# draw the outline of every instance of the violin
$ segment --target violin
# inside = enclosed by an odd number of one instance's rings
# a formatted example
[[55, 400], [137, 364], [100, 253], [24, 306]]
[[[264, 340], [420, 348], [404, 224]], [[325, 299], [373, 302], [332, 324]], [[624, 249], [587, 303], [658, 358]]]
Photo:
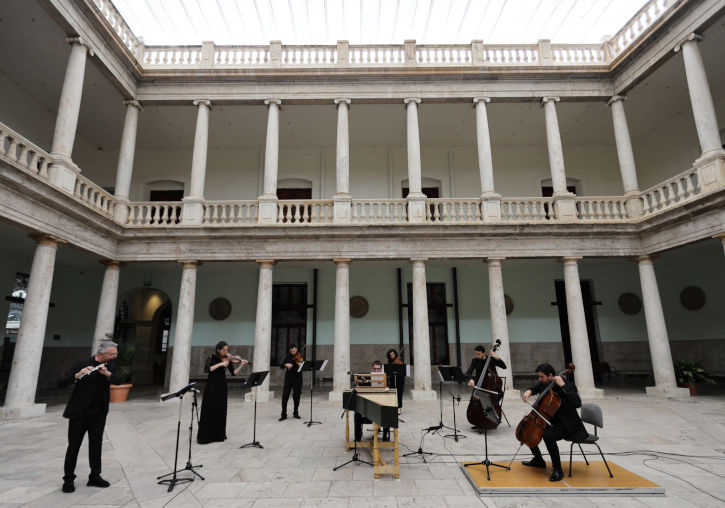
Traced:
[[[521, 420], [516, 429], [515, 436], [520, 443], [531, 448], [538, 446], [542, 439], [544, 431], [559, 408], [561, 404], [560, 396], [552, 390], [555, 381], [552, 381], [538, 396], [534, 403], [530, 404], [532, 411]], [[565, 376], [571, 374], [575, 369], [575, 365], [570, 363], [567, 369], [561, 372], [558, 376]]]
[[398, 355], [393, 362], [393, 364], [403, 365], [402, 364], [404, 363]]
[[[489, 370], [489, 366], [491, 361], [491, 353], [495, 353], [502, 343], [498, 338], [487, 356], [483, 371], [472, 393], [467, 410], [467, 419], [472, 425], [487, 429], [495, 429], [501, 421], [502, 411], [500, 403], [503, 393], [503, 384], [502, 380], [498, 375], [495, 368]], [[486, 412], [481, 401], [481, 397], [489, 397], [491, 407], [494, 415], [486, 415]]]
[[231, 363], [236, 364], [251, 364], [252, 363], [244, 359], [241, 356], [228, 354], [220, 359], [228, 361]]
[[302, 362], [303, 364], [304, 360], [302, 356], [298, 351], [294, 356], [293, 354], [293, 361], [299, 366]]

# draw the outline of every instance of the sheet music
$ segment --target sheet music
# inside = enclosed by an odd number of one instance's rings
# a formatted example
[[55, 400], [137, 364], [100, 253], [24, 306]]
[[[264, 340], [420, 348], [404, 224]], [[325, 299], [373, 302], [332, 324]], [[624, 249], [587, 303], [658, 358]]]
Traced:
[[324, 370], [328, 362], [328, 360], [324, 360], [322, 365], [319, 370], [322, 371]]

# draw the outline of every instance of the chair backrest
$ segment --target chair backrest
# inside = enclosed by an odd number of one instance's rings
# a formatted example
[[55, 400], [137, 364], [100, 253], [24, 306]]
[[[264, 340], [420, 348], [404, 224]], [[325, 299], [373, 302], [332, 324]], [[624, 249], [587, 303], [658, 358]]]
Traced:
[[603, 428], [603, 416], [601, 408], [597, 405], [592, 403], [583, 403], [581, 407], [581, 418], [583, 422], [594, 425], [596, 427]]

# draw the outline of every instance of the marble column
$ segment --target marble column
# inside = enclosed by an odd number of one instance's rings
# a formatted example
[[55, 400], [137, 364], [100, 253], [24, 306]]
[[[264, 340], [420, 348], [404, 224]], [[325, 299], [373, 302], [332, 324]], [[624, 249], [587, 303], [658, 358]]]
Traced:
[[645, 316], [649, 344], [655, 382], [655, 387], [646, 387], [647, 394], [671, 397], [689, 397], [689, 389], [677, 387], [676, 379], [671, 351], [653, 263], [650, 256], [641, 256], [637, 259], [638, 264]]
[[116, 200], [115, 211], [115, 216], [120, 222], [125, 223], [128, 217], [129, 210], [128, 205], [135, 153], [138, 119], [138, 113], [143, 110], [140, 104], [137, 100], [123, 101], [126, 106], [126, 111], [121, 139], [114, 192]]
[[[272, 314], [273, 279], [273, 267], [275, 262], [271, 260], [258, 260], [259, 270], [258, 291], [255, 326], [255, 338], [253, 356], [253, 372], [266, 371], [270, 370], [271, 348]], [[266, 402], [273, 399], [274, 394], [269, 388], [269, 376], [267, 376], [263, 384], [256, 389], [257, 402]], [[255, 388], [244, 396], [246, 401], [253, 401], [255, 396]]]
[[638, 217], [642, 215], [643, 207], [640, 197], [640, 193], [636, 169], [635, 160], [623, 104], [627, 97], [620, 95], [615, 95], [609, 100], [607, 104], [611, 109], [617, 152], [621, 176], [623, 184], [624, 195], [627, 199], [625, 206], [627, 210], [629, 217], [634, 218]]
[[173, 347], [172, 361], [170, 375], [169, 392], [175, 392], [189, 383], [189, 379], [195, 304], [196, 281], [199, 262], [191, 260], [182, 260], [182, 274], [176, 325]]
[[4, 419], [33, 417], [44, 414], [46, 405], [34, 403], [45, 336], [58, 240], [44, 235], [38, 235], [33, 237], [37, 243], [33, 259], [23, 311], [8, 382], [4, 406], [0, 408], [0, 418]]
[[258, 222], [261, 224], [272, 224], [276, 223], [277, 217], [277, 190], [278, 170], [279, 148], [279, 107], [282, 101], [278, 99], [268, 99], [263, 102], [268, 106], [268, 115], [265, 150], [263, 194], [259, 199], [259, 209]]
[[493, 167], [491, 143], [486, 104], [492, 100], [488, 97], [479, 97], [472, 99], [475, 105], [477, 141], [479, 172], [481, 184], [482, 214], [484, 222], [500, 222], [501, 218], [501, 195], [496, 193], [494, 187]]
[[57, 113], [51, 151], [54, 160], [49, 167], [49, 179], [53, 184], [70, 193], [74, 193], [75, 181], [75, 174], [81, 171], [72, 161], [72, 154], [80, 110], [87, 53], [94, 54], [80, 37], [72, 37], [65, 40], [71, 45], [71, 52], [68, 60]]
[[[414, 387], [411, 393], [414, 400], [433, 400], [437, 399], [437, 393], [431, 388], [431, 367], [427, 293], [426, 274], [425, 269], [426, 259], [410, 259], [413, 267], [412, 298], [413, 325], [414, 371]], [[411, 308], [409, 301], [409, 313]]]
[[207, 162], [208, 148], [209, 114], [211, 107], [211, 102], [207, 100], [196, 100], [192, 102], [197, 108], [197, 118], [192, 158], [192, 163], [189, 190], [188, 194], [183, 198], [184, 202], [182, 219], [184, 224], [202, 224], [203, 212], [204, 188]]
[[334, 207], [334, 213], [333, 218], [335, 223], [346, 223], [350, 222], [351, 214], [351, 198], [349, 186], [349, 129], [348, 112], [350, 99], [341, 98], [334, 101], [337, 106], [337, 131], [336, 154], [336, 193], [333, 197]]
[[560, 97], [543, 97], [542, 104], [545, 113], [547, 145], [552, 182], [555, 214], [558, 221], [573, 222], [576, 218], [574, 195], [567, 190], [564, 158], [556, 107], [556, 103], [560, 101]]
[[493, 340], [500, 339], [501, 343], [498, 354], [507, 365], [507, 370], [499, 373], [506, 376], [505, 390], [513, 390], [513, 368], [511, 361], [510, 348], [504, 290], [502, 275], [502, 262], [505, 258], [498, 258], [492, 257], [485, 260], [488, 265], [490, 310], [492, 338]]
[[342, 391], [350, 388], [349, 374], [350, 370], [350, 338], [349, 273], [350, 259], [335, 259], [336, 269], [336, 282], [335, 305], [333, 369], [333, 387], [329, 395], [329, 401], [342, 401]]
[[725, 254], [725, 234], [718, 235], [719, 239], [720, 238], [724, 252]]
[[96, 353], [100, 342], [107, 339], [107, 335], [113, 335], [117, 306], [117, 299], [119, 283], [120, 265], [119, 261], [102, 261], [105, 267], [95, 326], [92, 342], [91, 355]]
[[406, 139], [407, 143], [408, 185], [409, 190], [408, 197], [408, 221], [420, 223], [426, 221], [426, 213], [425, 196], [422, 192], [422, 181], [421, 158], [418, 118], [418, 104], [422, 101], [418, 98], [407, 98], [403, 100], [406, 105], [407, 125]]
[[572, 360], [575, 365], [575, 379], [576, 385], [583, 399], [594, 399], [603, 397], [603, 390], [596, 388], [594, 384], [593, 370], [583, 303], [578, 267], [578, 257], [564, 257], [562, 261], [564, 266], [564, 277], [568, 320]]

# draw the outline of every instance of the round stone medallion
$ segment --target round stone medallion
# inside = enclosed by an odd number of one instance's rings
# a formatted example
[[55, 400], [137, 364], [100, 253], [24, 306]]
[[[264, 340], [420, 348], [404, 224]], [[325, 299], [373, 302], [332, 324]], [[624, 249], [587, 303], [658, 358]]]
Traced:
[[640, 312], [642, 307], [642, 303], [640, 297], [633, 293], [627, 292], [629, 293], [623, 293], [618, 299], [618, 303], [620, 310], [624, 313], [628, 315], [635, 315]]
[[706, 302], [706, 296], [703, 290], [696, 286], [688, 286], [681, 291], [680, 296], [680, 303], [688, 310], [694, 311], [703, 308]]
[[350, 316], [354, 318], [362, 318], [367, 314], [369, 310], [369, 306], [368, 302], [364, 297], [360, 296], [354, 296], [350, 298], [349, 306], [350, 304]]
[[228, 318], [231, 312], [231, 304], [229, 300], [223, 297], [219, 297], [211, 301], [209, 305], [209, 313], [212, 318], [220, 321]]

